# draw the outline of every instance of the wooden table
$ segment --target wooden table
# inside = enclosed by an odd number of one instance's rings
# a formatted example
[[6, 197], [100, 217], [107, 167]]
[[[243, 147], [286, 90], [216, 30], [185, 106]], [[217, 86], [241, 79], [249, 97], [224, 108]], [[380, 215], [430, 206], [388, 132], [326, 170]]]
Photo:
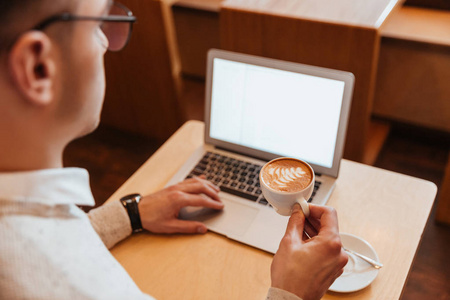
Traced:
[[[342, 164], [337, 186], [327, 204], [337, 209], [341, 231], [357, 235], [368, 241], [376, 250], [384, 266], [370, 286], [358, 292], [346, 294], [328, 293], [323, 299], [399, 299], [410, 269], [436, 194], [437, 189], [434, 183], [342, 159]], [[112, 253], [128, 272], [142, 290], [159, 299], [263, 299], [270, 284], [270, 267], [272, 255], [228, 239], [214, 233], [203, 235], [156, 235], [148, 233], [141, 233], [130, 237], [112, 249]], [[198, 121], [191, 121], [183, 125], [108, 201], [116, 200], [122, 195], [133, 192], [150, 193], [162, 188], [170, 178], [195, 149], [202, 145], [203, 140], [204, 124]]]

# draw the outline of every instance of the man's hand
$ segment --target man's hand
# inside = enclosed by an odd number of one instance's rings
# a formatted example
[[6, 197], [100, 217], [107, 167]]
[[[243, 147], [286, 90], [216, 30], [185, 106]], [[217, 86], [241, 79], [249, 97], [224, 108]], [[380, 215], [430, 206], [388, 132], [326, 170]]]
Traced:
[[[342, 245], [339, 234], [337, 216], [336, 212], [332, 207], [320, 206], [310, 204], [310, 215], [309, 219], [310, 223], [305, 227], [305, 218], [298, 204], [296, 204], [293, 212], [290, 218], [285, 235], [282, 240], [279, 248], [273, 260], [271, 270], [272, 287], [283, 289], [297, 295], [304, 300], [320, 299], [325, 293], [334, 281], [343, 273], [343, 269], [348, 260], [348, 255], [341, 249]], [[313, 238], [309, 239], [303, 233], [304, 229]]]
[[219, 188], [210, 182], [206, 181], [204, 175], [186, 180], [178, 184], [166, 188], [153, 194], [143, 197], [139, 203], [139, 211], [143, 228], [154, 233], [207, 233], [207, 227], [201, 222], [181, 220], [178, 217], [180, 209], [187, 206], [205, 207], [220, 210], [224, 207], [218, 196]]

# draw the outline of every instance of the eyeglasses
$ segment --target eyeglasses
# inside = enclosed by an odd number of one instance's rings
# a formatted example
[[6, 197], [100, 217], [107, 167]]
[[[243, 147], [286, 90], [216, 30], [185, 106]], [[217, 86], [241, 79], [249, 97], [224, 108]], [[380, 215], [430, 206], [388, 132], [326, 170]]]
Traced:
[[54, 22], [86, 21], [96, 21], [101, 22], [101, 29], [107, 38], [109, 43], [108, 50], [113, 51], [118, 51], [123, 49], [127, 44], [131, 35], [133, 22], [136, 22], [136, 18], [128, 8], [119, 3], [114, 2], [107, 16], [80, 16], [67, 13], [52, 16], [44, 20], [34, 27], [33, 30], [43, 30]]

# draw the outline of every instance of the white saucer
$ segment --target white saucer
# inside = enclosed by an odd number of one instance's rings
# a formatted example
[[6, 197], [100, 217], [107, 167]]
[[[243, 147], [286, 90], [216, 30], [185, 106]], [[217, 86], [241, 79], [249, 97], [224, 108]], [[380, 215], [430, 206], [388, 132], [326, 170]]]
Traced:
[[[344, 273], [338, 278], [334, 282], [329, 289], [330, 291], [347, 293], [348, 292], [354, 292], [362, 289], [368, 286], [376, 277], [379, 270], [375, 268], [368, 263], [354, 255], [347, 252], [349, 259], [347, 264], [344, 268]], [[345, 233], [340, 233], [341, 240], [344, 247], [376, 260], [379, 261], [378, 255], [370, 244], [366, 241], [354, 235]]]

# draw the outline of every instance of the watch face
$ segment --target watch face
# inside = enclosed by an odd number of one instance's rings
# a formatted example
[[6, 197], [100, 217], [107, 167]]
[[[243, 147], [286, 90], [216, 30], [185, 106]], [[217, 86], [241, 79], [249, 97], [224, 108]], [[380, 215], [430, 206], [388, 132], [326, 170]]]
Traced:
[[131, 194], [121, 198], [120, 201], [127, 211], [128, 215], [130, 219], [132, 230], [133, 232], [137, 232], [142, 231], [142, 224], [140, 218], [138, 205], [140, 198], [141, 200], [141, 195], [139, 194]]
[[120, 199], [122, 201], [124, 201], [131, 202], [134, 198], [136, 202], [139, 202], [140, 198], [141, 200], [141, 195], [136, 193], [137, 194], [130, 194], [125, 196]]

